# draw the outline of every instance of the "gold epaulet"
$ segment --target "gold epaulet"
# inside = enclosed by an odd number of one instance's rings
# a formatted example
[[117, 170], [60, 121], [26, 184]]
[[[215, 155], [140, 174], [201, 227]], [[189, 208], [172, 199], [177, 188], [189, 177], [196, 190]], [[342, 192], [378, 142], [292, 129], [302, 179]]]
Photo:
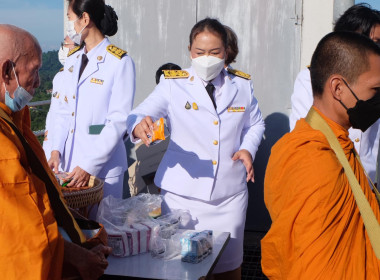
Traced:
[[64, 68], [65, 67], [60, 68], [59, 72], [61, 72], [65, 69]]
[[68, 57], [75, 53], [76, 52], [81, 49], [81, 46], [78, 46], [70, 50], [67, 56]]
[[127, 54], [127, 52], [119, 48], [114, 45], [110, 45], [107, 47], [107, 51], [116, 57], [120, 59], [125, 55]]
[[165, 78], [166, 79], [170, 79], [185, 78], [189, 77], [189, 73], [187, 71], [183, 70], [163, 70], [163, 71]]
[[251, 79], [251, 75], [248, 74], [238, 70], [230, 68], [228, 68], [227, 71], [232, 74], [239, 77], [249, 80]]

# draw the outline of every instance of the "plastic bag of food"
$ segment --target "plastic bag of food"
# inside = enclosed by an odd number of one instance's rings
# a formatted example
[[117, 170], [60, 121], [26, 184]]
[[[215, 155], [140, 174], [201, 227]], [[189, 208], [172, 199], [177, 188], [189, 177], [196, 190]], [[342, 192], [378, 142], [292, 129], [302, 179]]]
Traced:
[[58, 171], [60, 172], [57, 174], [55, 174], [55, 176], [58, 182], [62, 187], [66, 187], [68, 183], [69, 184], [71, 182], [72, 178], [67, 178], [68, 174], [67, 172]]
[[152, 136], [150, 138], [151, 145], [154, 144], [156, 144], [166, 139], [165, 136], [164, 119], [162, 118], [161, 118], [153, 123], [153, 127], [151, 131]]
[[181, 260], [185, 262], [198, 263], [208, 256], [208, 255], [212, 253], [213, 245], [213, 232], [210, 230], [205, 230], [201, 232], [192, 232], [183, 234], [180, 240], [181, 246]]
[[160, 227], [159, 223], [155, 222], [150, 216], [152, 212], [157, 214], [161, 212], [161, 205], [162, 199], [161, 195], [145, 194], [146, 193], [125, 199], [114, 198], [113, 196], [106, 196], [101, 202], [98, 209], [97, 220], [103, 224], [108, 234], [108, 241], [113, 250], [112, 254], [119, 257], [123, 257], [148, 252], [151, 248], [151, 238], [154, 237], [154, 232], [160, 231]]

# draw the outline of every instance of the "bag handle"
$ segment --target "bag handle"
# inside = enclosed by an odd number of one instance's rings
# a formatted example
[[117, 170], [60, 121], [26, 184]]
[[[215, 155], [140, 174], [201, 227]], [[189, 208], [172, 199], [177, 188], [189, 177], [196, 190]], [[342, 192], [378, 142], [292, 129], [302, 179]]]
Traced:
[[13, 130], [18, 137], [22, 144], [32, 171], [35, 175], [45, 183], [46, 190], [50, 201], [50, 204], [54, 212], [58, 225], [64, 228], [67, 233], [73, 242], [80, 245], [87, 240], [81, 231], [78, 225], [69, 211], [66, 205], [62, 200], [60, 195], [55, 185], [52, 181], [50, 177], [37, 156], [24, 137], [13, 122], [5, 112], [0, 107], [0, 116]]
[[[308, 122], [311, 127], [322, 132], [325, 136], [336, 155], [339, 161], [342, 165], [350, 185], [365, 226], [368, 235], [373, 249], [377, 258], [380, 259], [380, 226], [368, 201], [350, 165], [338, 140], [330, 127], [322, 117], [317, 113], [312, 106], [306, 117], [306, 122]], [[374, 187], [375, 193], [379, 191]]]

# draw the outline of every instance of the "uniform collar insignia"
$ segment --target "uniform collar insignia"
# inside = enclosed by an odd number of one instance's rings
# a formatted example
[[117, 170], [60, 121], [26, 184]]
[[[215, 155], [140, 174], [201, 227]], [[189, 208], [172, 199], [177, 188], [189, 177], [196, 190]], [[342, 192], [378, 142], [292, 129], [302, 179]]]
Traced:
[[187, 78], [189, 77], [189, 73], [187, 71], [183, 70], [163, 70], [163, 72], [166, 80], [167, 79], [174, 79], [183, 78]]
[[229, 67], [227, 69], [228, 73], [232, 74], [239, 77], [249, 80], [251, 79], [251, 75], [248, 74], [236, 69], [233, 69]]

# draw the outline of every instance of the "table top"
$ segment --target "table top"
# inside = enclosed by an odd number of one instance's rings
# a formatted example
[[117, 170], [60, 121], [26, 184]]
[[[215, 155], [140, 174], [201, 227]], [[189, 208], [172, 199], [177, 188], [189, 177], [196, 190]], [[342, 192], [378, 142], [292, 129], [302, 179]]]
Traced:
[[[111, 256], [108, 257], [109, 266], [106, 270], [104, 279], [107, 279], [107, 275], [145, 278], [150, 279], [179, 279], [183, 280], [188, 279], [198, 279], [211, 273], [230, 238], [230, 233], [226, 232], [217, 232], [213, 231], [213, 252], [203, 260], [197, 264], [194, 264], [181, 261], [181, 256], [179, 255], [169, 260], [153, 258], [150, 253], [146, 253], [128, 257], [122, 258]], [[180, 230], [180, 232], [187, 232], [191, 230]]]

